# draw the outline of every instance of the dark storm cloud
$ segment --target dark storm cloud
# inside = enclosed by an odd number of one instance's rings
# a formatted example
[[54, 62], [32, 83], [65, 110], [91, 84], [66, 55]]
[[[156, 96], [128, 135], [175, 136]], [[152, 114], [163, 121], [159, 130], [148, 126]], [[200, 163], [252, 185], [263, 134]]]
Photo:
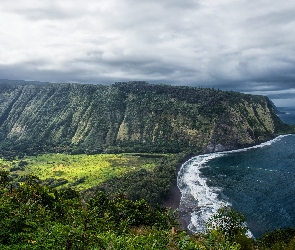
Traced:
[[52, 0], [29, 0], [25, 1], [19, 0], [12, 1], [2, 0], [0, 6], [0, 78], [17, 79], [56, 82], [73, 82], [107, 84], [117, 81], [142, 80], [157, 83], [210, 87], [256, 94], [264, 94], [276, 100], [287, 98], [289, 104], [295, 90], [295, 31], [295, 1], [286, 0], [282, 3], [274, 0], [241, 1], [225, 0], [219, 1], [207, 0], [191, 1], [157, 0], [146, 1], [124, 0], [95, 1], [67, 0], [62, 1]]

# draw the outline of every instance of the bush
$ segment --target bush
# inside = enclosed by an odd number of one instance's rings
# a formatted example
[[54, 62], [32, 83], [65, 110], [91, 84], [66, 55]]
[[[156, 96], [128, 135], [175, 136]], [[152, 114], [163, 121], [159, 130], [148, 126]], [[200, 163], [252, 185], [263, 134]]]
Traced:
[[244, 215], [236, 211], [229, 207], [223, 207], [219, 209], [215, 215], [214, 214], [210, 220], [209, 218], [208, 227], [209, 231], [215, 230], [226, 236], [230, 241], [232, 241], [237, 237], [243, 235], [245, 235], [248, 230], [247, 225], [246, 227], [245, 219]]

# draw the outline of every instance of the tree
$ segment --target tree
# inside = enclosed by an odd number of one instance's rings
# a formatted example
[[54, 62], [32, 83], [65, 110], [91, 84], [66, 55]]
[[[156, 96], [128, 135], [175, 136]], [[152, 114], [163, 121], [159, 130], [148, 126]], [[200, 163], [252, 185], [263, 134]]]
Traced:
[[213, 215], [211, 219], [209, 219], [207, 227], [208, 227], [209, 231], [214, 230], [226, 236], [229, 240], [233, 241], [236, 237], [240, 236], [244, 236], [248, 230], [248, 227], [246, 226], [245, 217], [242, 213], [233, 210], [232, 208], [228, 207], [223, 207], [218, 210], [216, 214]]
[[0, 186], [1, 188], [5, 188], [8, 184], [10, 180], [9, 179], [9, 172], [4, 170], [0, 170]]

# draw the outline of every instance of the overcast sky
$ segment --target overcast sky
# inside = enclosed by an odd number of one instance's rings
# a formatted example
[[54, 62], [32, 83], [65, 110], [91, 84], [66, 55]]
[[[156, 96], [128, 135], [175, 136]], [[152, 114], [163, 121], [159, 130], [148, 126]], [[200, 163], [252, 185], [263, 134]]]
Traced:
[[0, 78], [13, 80], [17, 79], [56, 82], [69, 82], [109, 84], [119, 81], [144, 80], [151, 83], [211, 87], [269, 96], [278, 106], [295, 105], [295, 0], [289, 0], [176, 0], [25, 0], [0, 0]]

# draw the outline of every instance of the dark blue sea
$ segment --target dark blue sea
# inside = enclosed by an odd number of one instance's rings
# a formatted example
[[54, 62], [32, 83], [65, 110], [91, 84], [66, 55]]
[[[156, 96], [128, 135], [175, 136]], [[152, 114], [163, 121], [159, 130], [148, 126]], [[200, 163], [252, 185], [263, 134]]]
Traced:
[[282, 107], [277, 109], [281, 112], [283, 113], [279, 114], [278, 115], [282, 121], [288, 124], [293, 124], [294, 126], [295, 122], [295, 107]]
[[[250, 148], [225, 152], [215, 153], [197, 156], [184, 163], [178, 174], [178, 185], [181, 191], [182, 195], [181, 201], [179, 209], [182, 215], [190, 218], [189, 229], [194, 232], [203, 231], [208, 218], [222, 206], [231, 206], [236, 210], [244, 214], [250, 231], [255, 237], [261, 236], [264, 232], [279, 228], [290, 227], [295, 227], [295, 135], [288, 135], [284, 136], [280, 136], [268, 142]], [[295, 124], [295, 108], [279, 108], [286, 113], [278, 115], [286, 123]]]

